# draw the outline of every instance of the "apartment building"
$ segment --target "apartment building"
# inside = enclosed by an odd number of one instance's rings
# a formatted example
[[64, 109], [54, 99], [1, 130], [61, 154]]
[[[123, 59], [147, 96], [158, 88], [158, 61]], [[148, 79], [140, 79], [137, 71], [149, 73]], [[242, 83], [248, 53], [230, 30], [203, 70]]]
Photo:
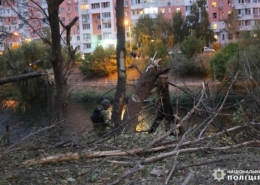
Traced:
[[[74, 48], [78, 47], [82, 53], [90, 53], [99, 45], [106, 47], [115, 47], [117, 42], [116, 31], [116, 11], [115, 13], [116, 0], [64, 0], [60, 7], [60, 19], [66, 26], [75, 16], [79, 16], [79, 19], [72, 29], [71, 34], [71, 43]], [[43, 35], [48, 28], [48, 22], [44, 14], [48, 14], [46, 0], [37, 0], [38, 5], [41, 7], [41, 11], [31, 0], [0, 0], [0, 51], [3, 51], [5, 47], [16, 47], [24, 41], [28, 41], [38, 39]], [[238, 25], [241, 30], [251, 30], [253, 26], [259, 24], [260, 14], [260, 0], [207, 0], [207, 8], [209, 16], [209, 20], [214, 31], [217, 41], [224, 45], [232, 40], [232, 36], [227, 33], [224, 28], [226, 27], [224, 20], [229, 17], [234, 7], [238, 14]], [[125, 19], [128, 24], [126, 27], [126, 39], [130, 41], [130, 30], [141, 15], [146, 14], [153, 18], [159, 13], [163, 14], [165, 18], [172, 19], [172, 13], [180, 11], [186, 16], [189, 15], [191, 10], [192, 5], [197, 0], [124, 0], [124, 7]], [[62, 42], [65, 46], [66, 35], [61, 25]], [[18, 18], [17, 12], [21, 14], [23, 18]]]

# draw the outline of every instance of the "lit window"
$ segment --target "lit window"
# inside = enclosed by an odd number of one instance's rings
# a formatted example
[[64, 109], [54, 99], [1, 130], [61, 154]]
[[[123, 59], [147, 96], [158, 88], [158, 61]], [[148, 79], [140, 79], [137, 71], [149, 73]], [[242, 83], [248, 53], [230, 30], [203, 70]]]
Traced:
[[180, 8], [176, 8], [176, 12], [180, 12]]
[[164, 14], [165, 12], [165, 8], [161, 8], [161, 13]]
[[252, 35], [256, 38], [257, 36], [258, 38], [258, 34], [257, 34]]
[[87, 4], [83, 4], [85, 5], [81, 5], [81, 10], [88, 10], [89, 9], [89, 5]]
[[218, 28], [217, 24], [213, 24], [212, 27], [213, 29], [217, 29]]
[[217, 41], [218, 37], [217, 34], [216, 36], [215, 34], [214, 37]]
[[217, 3], [216, 2], [212, 2], [212, 7], [217, 7]]

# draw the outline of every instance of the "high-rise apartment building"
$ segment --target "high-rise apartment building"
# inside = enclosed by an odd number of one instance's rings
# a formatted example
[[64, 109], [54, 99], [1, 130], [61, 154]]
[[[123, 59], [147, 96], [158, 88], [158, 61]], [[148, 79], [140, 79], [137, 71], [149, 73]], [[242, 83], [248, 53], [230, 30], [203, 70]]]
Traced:
[[[60, 19], [64, 25], [68, 24], [75, 16], [79, 16], [79, 19], [73, 27], [71, 33], [71, 43], [74, 48], [78, 47], [82, 53], [90, 53], [99, 45], [106, 47], [115, 46], [117, 41], [116, 34], [116, 11], [115, 13], [116, 0], [65, 0], [60, 6]], [[37, 5], [30, 0], [0, 0], [0, 51], [2, 51], [7, 47], [16, 47], [24, 41], [39, 39], [44, 35], [49, 28], [47, 19], [44, 14], [48, 15], [46, 0], [37, 0]], [[224, 45], [233, 40], [233, 36], [225, 31], [226, 24], [224, 22], [230, 15], [233, 8], [237, 11], [237, 25], [240, 30], [252, 30], [253, 26], [259, 24], [260, 16], [260, 0], [207, 0], [207, 8], [210, 22], [217, 41]], [[165, 18], [172, 19], [172, 13], [181, 11], [184, 16], [189, 15], [193, 4], [197, 0], [124, 0], [124, 11], [125, 15], [124, 19], [129, 23], [126, 26], [126, 39], [130, 40], [129, 33], [131, 28], [142, 14], [147, 14], [154, 19], [159, 12], [163, 14]], [[61, 25], [62, 42], [65, 46], [66, 39], [66, 35], [64, 30]], [[21, 14], [20, 18], [17, 13]]]

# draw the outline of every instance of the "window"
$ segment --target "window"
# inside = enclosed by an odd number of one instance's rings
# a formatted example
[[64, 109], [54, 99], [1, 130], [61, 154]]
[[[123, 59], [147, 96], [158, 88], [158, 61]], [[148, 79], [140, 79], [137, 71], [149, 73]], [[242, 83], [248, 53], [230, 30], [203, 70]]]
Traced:
[[245, 20], [245, 26], [250, 26], [251, 25], [251, 21], [249, 20]]
[[232, 34], [228, 34], [228, 39], [231, 40], [233, 39], [233, 35]]
[[90, 24], [84, 24], [82, 25], [83, 29], [83, 30], [90, 29]]
[[258, 37], [258, 34], [254, 33], [253, 36], [253, 37], [257, 38], [255, 37]]
[[212, 27], [213, 29], [217, 29], [218, 28], [217, 24], [213, 24]]
[[[145, 8], [144, 11], [145, 14], [158, 14], [158, 8], [155, 8], [151, 7], [149, 8]], [[162, 11], [162, 9], [163, 9], [165, 8], [163, 8], [160, 10]], [[163, 10], [164, 12], [165, 10]]]
[[231, 11], [228, 11], [228, 15], [230, 18], [231, 12]]
[[222, 40], [225, 40], [225, 34], [222, 34]]
[[214, 35], [214, 37], [217, 41], [218, 39], [218, 35]]
[[98, 30], [101, 30], [101, 25], [98, 25]]
[[245, 10], [245, 15], [250, 15], [251, 14], [251, 10], [252, 9], [248, 8], [246, 9]]
[[161, 8], [161, 13], [164, 14], [165, 12], [165, 8]]
[[217, 3], [216, 2], [212, 2], [212, 7], [217, 7]]
[[107, 8], [110, 7], [110, 2], [104, 2], [102, 3], [101, 4], [102, 9], [103, 8]]
[[99, 9], [100, 8], [100, 4], [98, 3], [93, 3], [92, 5], [91, 3], [91, 8], [94, 9]]
[[78, 8], [79, 7], [75, 6], [75, 12], [78, 12]]
[[128, 1], [125, 1], [124, 4], [125, 7], [128, 7]]
[[91, 34], [89, 33], [85, 33], [87, 34], [83, 34], [83, 40], [86, 40], [91, 39]]
[[81, 4], [81, 8], [80, 6], [81, 10], [85, 11], [83, 10], [89, 10], [89, 5], [87, 4], [83, 4], [82, 6]]
[[103, 39], [105, 39], [112, 38], [112, 34], [109, 32], [104, 32], [103, 35]]
[[105, 12], [107, 13], [102, 13], [102, 18], [110, 18], [111, 16], [110, 12]]
[[213, 13], [213, 19], [216, 19], [217, 17], [217, 13]]
[[82, 21], [84, 22], [88, 20], [89, 18], [89, 14], [82, 14]]
[[180, 8], [176, 8], [176, 12], [180, 12]]
[[65, 22], [65, 17], [62, 17], [61, 20], [64, 24]]
[[111, 28], [111, 23], [104, 23], [103, 26], [103, 28]]
[[171, 13], [171, 8], [168, 8], [168, 13]]
[[125, 11], [125, 16], [128, 17], [129, 16], [129, 12], [127, 11]]
[[91, 43], [85, 43], [87, 44], [83, 44], [83, 49], [91, 49]]
[[138, 14], [142, 15], [143, 13], [143, 9], [139, 9], [137, 10], [137, 14]]
[[64, 12], [64, 8], [62, 6], [61, 11], [63, 14]]
[[77, 40], [80, 40], [80, 36], [77, 36]]

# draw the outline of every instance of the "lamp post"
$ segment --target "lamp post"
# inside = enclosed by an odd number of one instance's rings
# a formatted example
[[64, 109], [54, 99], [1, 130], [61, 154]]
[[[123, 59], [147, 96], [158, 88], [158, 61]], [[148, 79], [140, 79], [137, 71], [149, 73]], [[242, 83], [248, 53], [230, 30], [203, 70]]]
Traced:
[[132, 43], [131, 38], [132, 40], [131, 33], [131, 25], [130, 24], [126, 19], [125, 24], [127, 27], [128, 25], [129, 37], [130, 47], [130, 51], [132, 51]]

